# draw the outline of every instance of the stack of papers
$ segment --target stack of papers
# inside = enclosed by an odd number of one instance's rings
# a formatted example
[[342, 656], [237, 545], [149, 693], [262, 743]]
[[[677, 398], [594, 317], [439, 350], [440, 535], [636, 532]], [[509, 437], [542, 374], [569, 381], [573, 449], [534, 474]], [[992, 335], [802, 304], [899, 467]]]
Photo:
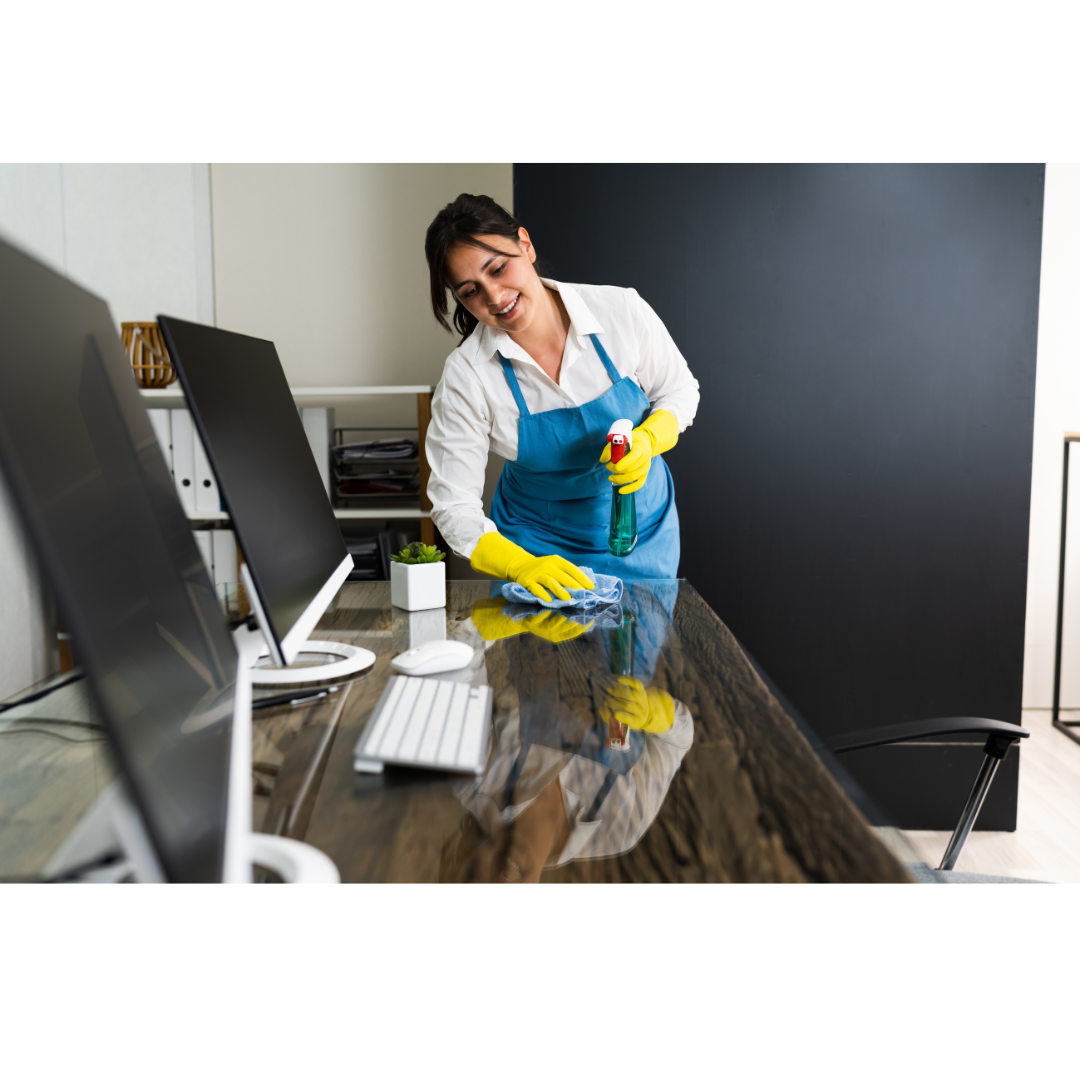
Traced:
[[336, 460], [340, 462], [390, 460], [417, 457], [417, 445], [415, 441], [407, 439], [396, 439], [394, 440], [379, 440], [341, 445], [333, 448]]

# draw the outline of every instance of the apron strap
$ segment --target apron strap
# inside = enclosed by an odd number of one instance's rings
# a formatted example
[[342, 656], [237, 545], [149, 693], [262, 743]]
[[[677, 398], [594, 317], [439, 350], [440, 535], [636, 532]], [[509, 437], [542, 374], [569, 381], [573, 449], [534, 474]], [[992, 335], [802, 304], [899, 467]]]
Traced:
[[610, 770], [588, 811], [582, 820], [586, 822], [591, 822], [595, 821], [605, 799], [612, 789], [617, 779], [617, 775], [614, 770]]
[[502, 366], [506, 380], [513, 395], [521, 417], [529, 417], [530, 413], [525, 403], [518, 380], [509, 361], [500, 352], [496, 352]]
[[509, 774], [504, 788], [502, 806], [498, 807], [501, 810], [510, 805], [516, 790], [516, 785], [527, 758], [529, 750], [533, 743], [523, 743]]
[[[497, 355], [504, 372], [505, 378], [517, 405], [520, 417], [527, 417], [531, 415], [525, 403], [517, 377], [509, 360], [497, 351]], [[622, 377], [614, 365], [604, 347], [595, 334], [589, 335], [598, 354], [613, 385], [619, 383]]]
[[606, 370], [614, 385], [618, 383], [622, 377], [617, 370], [596, 334], [588, 335], [591, 339], [598, 354]]

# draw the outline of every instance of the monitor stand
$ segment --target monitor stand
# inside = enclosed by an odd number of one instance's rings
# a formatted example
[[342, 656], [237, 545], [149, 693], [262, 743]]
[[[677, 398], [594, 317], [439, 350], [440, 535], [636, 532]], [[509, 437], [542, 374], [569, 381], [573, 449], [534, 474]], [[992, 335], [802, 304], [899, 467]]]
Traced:
[[[258, 685], [285, 685], [336, 680], [359, 672], [371, 666], [377, 657], [369, 650], [335, 641], [309, 640], [299, 647], [298, 657], [307, 654], [331, 655], [342, 658], [321, 664], [298, 667], [252, 667], [251, 672], [252, 681]], [[260, 660], [270, 656], [270, 649], [263, 643], [257, 656]]]
[[237, 651], [249, 667], [251, 681], [257, 685], [290, 685], [334, 681], [362, 671], [374, 664], [376, 657], [370, 650], [334, 641], [309, 641], [302, 645], [297, 655], [314, 654], [336, 656], [342, 658], [322, 664], [298, 667], [259, 667], [259, 661], [272, 655], [262, 629], [254, 630], [244, 624], [232, 631]]
[[[377, 657], [372, 651], [340, 642], [307, 640], [301, 644], [295, 655], [330, 655], [340, 658], [326, 663], [299, 667], [282, 666], [283, 656], [277, 656], [269, 644], [272, 640], [266, 616], [246, 563], [241, 565], [241, 575], [259, 631], [255, 633], [243, 625], [232, 632], [238, 652], [249, 657], [253, 683], [260, 685], [290, 685], [333, 681], [358, 673], [373, 665]], [[312, 607], [320, 614], [340, 585], [339, 577], [347, 573], [351, 565], [351, 557], [347, 557], [348, 564], [339, 568], [339, 572], [324, 587], [325, 598], [320, 606], [318, 596]], [[258, 661], [267, 657], [273, 658], [279, 666], [257, 667]]]

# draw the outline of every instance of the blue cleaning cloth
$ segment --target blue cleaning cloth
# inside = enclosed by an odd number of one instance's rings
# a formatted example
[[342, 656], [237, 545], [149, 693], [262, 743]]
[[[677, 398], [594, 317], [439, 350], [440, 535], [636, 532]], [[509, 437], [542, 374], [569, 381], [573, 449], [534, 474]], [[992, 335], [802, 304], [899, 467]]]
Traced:
[[[604, 604], [584, 609], [572, 609], [566, 608], [559, 612], [560, 617], [584, 626], [592, 625], [595, 629], [618, 628], [622, 622], [622, 606], [618, 604]], [[535, 616], [543, 610], [538, 602], [533, 598], [534, 603], [526, 604], [515, 603], [504, 606], [503, 613], [516, 622], [530, 616]]]
[[591, 608], [601, 604], [618, 604], [621, 600], [624, 588], [622, 580], [613, 576], [596, 574], [588, 567], [578, 567], [594, 583], [595, 588], [591, 590], [581, 589], [566, 589], [572, 599], [564, 601], [553, 596], [548, 602], [539, 600], [523, 586], [517, 583], [505, 583], [502, 588], [502, 595], [512, 603], [536, 606], [553, 609], [576, 608]]

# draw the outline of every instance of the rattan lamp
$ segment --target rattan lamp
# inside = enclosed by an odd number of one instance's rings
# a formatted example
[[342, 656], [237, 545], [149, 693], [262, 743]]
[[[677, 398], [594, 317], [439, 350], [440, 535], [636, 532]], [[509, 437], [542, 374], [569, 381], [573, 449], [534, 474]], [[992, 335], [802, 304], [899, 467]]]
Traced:
[[137, 383], [144, 389], [162, 389], [176, 380], [177, 374], [169, 358], [161, 332], [156, 322], [122, 322], [121, 327], [123, 345], [130, 361]]

